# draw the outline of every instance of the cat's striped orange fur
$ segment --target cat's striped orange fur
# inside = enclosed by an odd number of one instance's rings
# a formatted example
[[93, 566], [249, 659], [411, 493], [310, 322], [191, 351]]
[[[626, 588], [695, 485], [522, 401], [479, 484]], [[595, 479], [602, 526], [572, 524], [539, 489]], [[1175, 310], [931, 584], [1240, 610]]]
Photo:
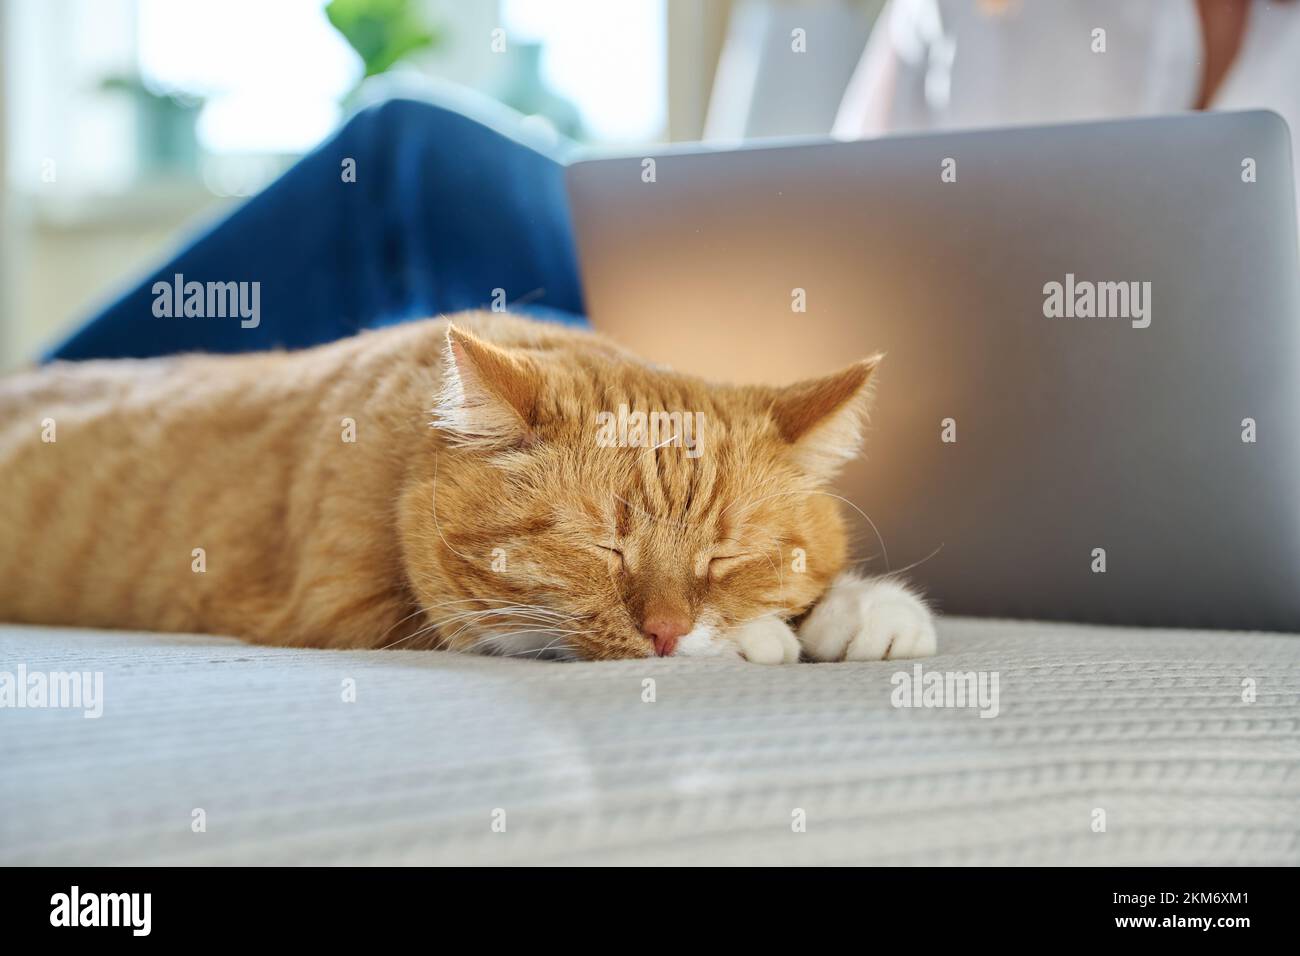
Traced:
[[[720, 635], [765, 614], [788, 620], [808, 610], [845, 564], [845, 532], [833, 498], [814, 493], [842, 458], [855, 452], [873, 359], [825, 379], [783, 389], [716, 386], [646, 365], [596, 335], [479, 312], [443, 319], [400, 325], [306, 351], [58, 364], [0, 380], [0, 619], [21, 622], [229, 634], [264, 643], [327, 647], [562, 648], [585, 659], [647, 656], [655, 647], [642, 628], [648, 615], [709, 624]], [[601, 447], [594, 416], [622, 404], [634, 409], [702, 412], [705, 428], [698, 457], [681, 448]]]

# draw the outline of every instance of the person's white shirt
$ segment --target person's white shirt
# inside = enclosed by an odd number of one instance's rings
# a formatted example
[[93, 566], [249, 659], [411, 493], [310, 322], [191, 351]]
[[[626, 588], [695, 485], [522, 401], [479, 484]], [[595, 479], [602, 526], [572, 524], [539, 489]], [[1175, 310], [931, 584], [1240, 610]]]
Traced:
[[[1194, 0], [890, 0], [881, 16], [841, 103], [833, 133], [839, 138], [856, 139], [894, 132], [1056, 122], [1178, 112], [1193, 109], [1202, 83], [1202, 29]], [[1267, 108], [1279, 113], [1290, 126], [1294, 155], [1300, 154], [1300, 3], [1252, 0], [1237, 56], [1210, 103], [1212, 110]]]

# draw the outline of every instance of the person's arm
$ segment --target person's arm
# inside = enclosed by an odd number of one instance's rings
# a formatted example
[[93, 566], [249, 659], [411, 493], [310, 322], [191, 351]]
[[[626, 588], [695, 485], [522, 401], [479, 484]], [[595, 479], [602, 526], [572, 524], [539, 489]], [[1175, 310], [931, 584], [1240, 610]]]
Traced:
[[868, 138], [901, 129], [921, 129], [930, 125], [925, 85], [932, 41], [943, 33], [936, 0], [891, 0], [881, 11], [864, 52], [844, 94], [833, 129], [833, 135], [842, 139]]

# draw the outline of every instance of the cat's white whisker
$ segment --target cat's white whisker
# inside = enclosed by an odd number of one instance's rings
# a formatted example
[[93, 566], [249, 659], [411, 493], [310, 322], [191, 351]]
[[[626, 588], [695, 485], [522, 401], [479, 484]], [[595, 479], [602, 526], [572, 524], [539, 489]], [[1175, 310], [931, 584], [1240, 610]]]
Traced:
[[389, 627], [379, 636], [378, 640], [382, 640], [397, 627], [414, 617], [424, 613], [424, 608], [417, 606], [416, 610], [404, 616]]
[[441, 529], [437, 512], [437, 487], [439, 456], [435, 449], [433, 473], [431, 483], [431, 512], [435, 529], [444, 545], [455, 554], [468, 562], [473, 560], [450, 545]]
[[[938, 555], [944, 546], [942, 543], [928, 554], [914, 562], [879, 576], [896, 578], [901, 575], [923, 564]], [[861, 564], [873, 559], [870, 558], [856, 564]]]
[[[488, 632], [458, 650], [473, 652], [482, 647], [492, 647], [494, 641], [503, 637], [533, 633], [544, 634], [553, 633], [562, 635], [573, 635], [591, 632], [568, 627], [579, 620], [574, 616], [566, 615], [533, 605], [514, 605], [501, 608], [474, 609], [458, 612], [431, 623], [427, 629], [437, 629], [443, 646], [451, 647], [460, 635], [471, 629], [482, 629]], [[446, 628], [453, 624], [460, 624], [452, 633], [446, 633]]]
[[[865, 511], [852, 501], [840, 495], [828, 491], [813, 489], [807, 489], [798, 491], [779, 492], [751, 502], [756, 504], [763, 500], [768, 500], [773, 498], [798, 494], [822, 495], [836, 499], [847, 504], [857, 512], [870, 526], [878, 541], [886, 567], [886, 573], [890, 573], [888, 553], [885, 544], [876, 524]], [[722, 514], [724, 514], [737, 504], [738, 502], [723, 509]]]
[[567, 653], [573, 653], [573, 648], [569, 647], [566, 638], [561, 637], [551, 641], [541, 648], [524, 650], [502, 655], [505, 657], [520, 657], [530, 655], [540, 658], [544, 654], [557, 650], [561, 650]]
[[[591, 630], [567, 630], [559, 631], [549, 628], [526, 627], [511, 629], [497, 629], [474, 640], [462, 650], [471, 653], [481, 648], [488, 648], [495, 656], [512, 657], [531, 655], [541, 656], [558, 648], [569, 654], [576, 654], [575, 650], [567, 644], [569, 638], [576, 635], [596, 633]], [[540, 648], [526, 648], [508, 653], [503, 645], [504, 638], [518, 638], [530, 635], [542, 637], [557, 632], [559, 635]]]
[[466, 612], [497, 613], [525, 613], [540, 617], [568, 620], [574, 619], [574, 615], [568, 615], [539, 605], [506, 603], [500, 606], [484, 608], [467, 608]]
[[434, 622], [439, 628], [458, 621], [497, 617], [526, 619], [545, 623], [556, 621], [563, 623], [570, 623], [577, 619], [570, 616], [540, 612], [537, 609], [525, 606], [512, 606], [514, 607], [463, 610], [439, 619]]

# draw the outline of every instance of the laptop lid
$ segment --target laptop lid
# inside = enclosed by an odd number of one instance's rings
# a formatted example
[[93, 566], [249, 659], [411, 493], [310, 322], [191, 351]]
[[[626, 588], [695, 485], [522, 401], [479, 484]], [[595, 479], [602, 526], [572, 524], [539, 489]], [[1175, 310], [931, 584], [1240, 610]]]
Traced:
[[647, 358], [718, 381], [781, 383], [830, 371], [872, 352], [885, 351], [864, 454], [838, 482], [866, 573], [905, 572], [944, 612], [1134, 624], [1296, 630], [1300, 624], [1300, 276], [1289, 134], [1276, 114], [1250, 111], [710, 151], [698, 150], [577, 162], [567, 172], [585, 293], [593, 325]]

